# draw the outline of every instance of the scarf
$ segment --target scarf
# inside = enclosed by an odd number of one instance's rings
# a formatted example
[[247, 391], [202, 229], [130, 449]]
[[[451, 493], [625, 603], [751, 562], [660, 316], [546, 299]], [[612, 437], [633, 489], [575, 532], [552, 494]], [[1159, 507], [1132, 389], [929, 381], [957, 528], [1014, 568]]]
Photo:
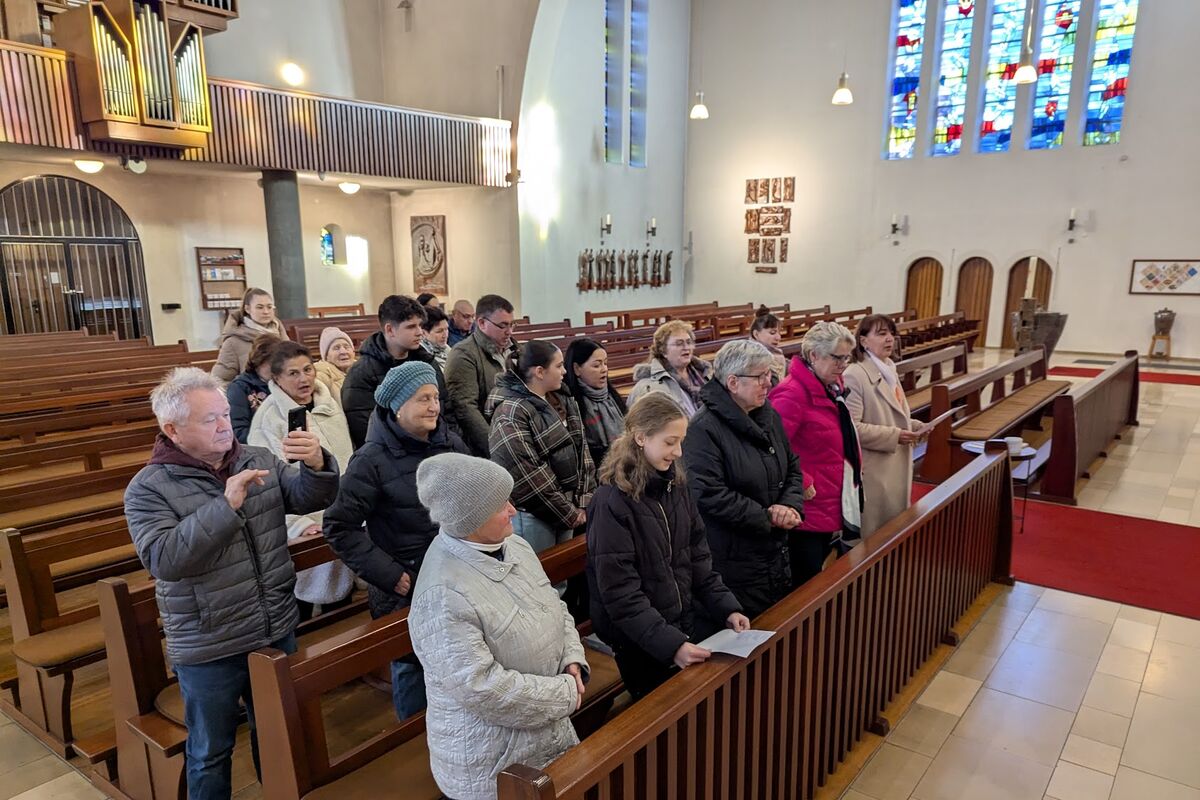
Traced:
[[679, 379], [677, 373], [668, 366], [668, 371], [677, 377], [676, 382], [680, 387], [689, 397], [693, 405], [693, 409], [698, 410], [701, 406], [700, 392], [704, 384], [705, 380], [704, 374], [693, 363], [689, 363], [685, 373], [686, 381]]
[[900, 384], [897, 370], [895, 364], [890, 358], [885, 360], [879, 358], [869, 351], [865, 351], [869, 357], [879, 370], [883, 379], [891, 389], [897, 406], [901, 409], [905, 407], [904, 389]]
[[256, 322], [248, 314], [242, 318], [241, 324], [254, 331], [261, 333], [274, 335], [278, 336], [279, 334], [277, 327], [270, 327], [264, 326]]
[[225, 455], [219, 467], [215, 469], [207, 463], [183, 451], [162, 432], [157, 434], [149, 464], [166, 464], [189, 467], [203, 470], [211, 474], [223, 483], [232, 476], [234, 464], [240, 454], [242, 445], [234, 439], [231, 449]]
[[624, 432], [624, 417], [606, 385], [602, 390], [594, 388], [581, 381], [580, 385], [583, 395], [583, 413], [585, 429], [589, 441], [597, 448], [608, 449], [612, 442]]
[[848, 548], [860, 542], [861, 518], [865, 502], [861, 474], [861, 457], [856, 429], [846, 401], [849, 391], [839, 384], [829, 385], [822, 382], [828, 397], [836, 406], [843, 445], [844, 466], [843, 473], [843, 487], [841, 496], [842, 518], [842, 546]]

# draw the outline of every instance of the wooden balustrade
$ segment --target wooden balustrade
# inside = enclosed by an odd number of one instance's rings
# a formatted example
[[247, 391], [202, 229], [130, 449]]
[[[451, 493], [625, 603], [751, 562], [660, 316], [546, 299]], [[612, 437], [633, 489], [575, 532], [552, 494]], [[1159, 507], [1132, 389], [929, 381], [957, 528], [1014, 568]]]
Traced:
[[886, 525], [869, 540], [758, 618], [754, 627], [776, 632], [769, 642], [743, 661], [721, 655], [679, 674], [541, 771], [514, 764], [498, 776], [499, 800], [553, 800], [557, 798], [811, 798], [866, 730], [886, 731], [881, 713], [939, 644], [948, 639], [953, 624], [991, 580], [1010, 582], [1012, 484], [1007, 454], [993, 448]]
[[1085, 384], [1073, 388], [1066, 394], [1056, 397], [1052, 408], [1053, 420], [1049, 455], [1038, 493], [1040, 499], [1076, 505], [1075, 483], [1082, 477], [1087, 477], [1090, 464], [1097, 458], [1103, 456], [1126, 425], [1138, 425], [1137, 415], [1140, 383], [1137, 350], [1128, 350], [1122, 359]]

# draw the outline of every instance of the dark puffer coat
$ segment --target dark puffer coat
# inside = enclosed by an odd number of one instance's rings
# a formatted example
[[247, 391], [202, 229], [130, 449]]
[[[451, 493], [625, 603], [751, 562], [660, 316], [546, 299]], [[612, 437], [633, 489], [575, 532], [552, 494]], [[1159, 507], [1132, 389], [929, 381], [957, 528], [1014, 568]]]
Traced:
[[341, 405], [346, 417], [353, 445], [357, 450], [366, 441], [369, 421], [376, 407], [374, 393], [390, 369], [412, 360], [428, 363], [433, 367], [437, 376], [442, 419], [451, 420], [448, 395], [442, 371], [430, 353], [422, 347], [410, 352], [406, 360], [395, 360], [388, 349], [383, 332], [379, 331], [367, 338], [360, 347], [358, 359], [350, 369], [341, 390]]
[[[612, 485], [601, 485], [589, 506], [587, 572], [590, 591], [591, 617], [597, 634], [616, 649], [636, 647], [664, 665], [671, 665], [676, 650], [698, 630], [720, 629], [730, 614], [741, 611], [741, 605], [713, 569], [703, 522], [685, 486], [677, 485], [673, 472], [652, 477], [639, 501]], [[709, 624], [697, 624], [699, 615], [707, 615]]]
[[790, 507], [803, 514], [803, 480], [798, 462], [791, 450], [779, 416], [769, 402], [748, 414], [741, 410], [725, 387], [712, 380], [700, 390], [704, 408], [694, 417], [683, 446], [690, 489], [703, 517], [716, 570], [743, 605], [746, 614], [753, 619], [787, 594], [791, 587], [787, 532], [771, 525], [768, 507], [777, 504]]
[[395, 595], [394, 588], [407, 571], [414, 587], [427, 548], [438, 532], [438, 526], [431, 521], [428, 511], [418, 500], [415, 475], [420, 462], [432, 456], [449, 452], [468, 453], [460, 437], [449, 431], [443, 419], [426, 443], [405, 432], [387, 410], [377, 406], [370, 424], [366, 442], [353, 456], [342, 478], [336, 501], [325, 511], [323, 523], [324, 534], [332, 549], [351, 570], [370, 584], [369, 600], [373, 616], [381, 616], [407, 604], [407, 599]]
[[231, 425], [236, 439], [240, 444], [246, 444], [254, 415], [259, 407], [270, 395], [269, 384], [253, 371], [244, 371], [226, 386], [226, 395], [230, 408]]
[[294, 595], [295, 572], [287, 547], [286, 513], [302, 514], [320, 510], [333, 501], [339, 484], [336, 460], [326, 451], [323, 471], [281, 461], [265, 448], [246, 446], [237, 455], [230, 474], [249, 469], [267, 470], [263, 486], [250, 484], [243, 506], [235, 512], [224, 495], [225, 485], [213, 473], [196, 467], [155, 463], [144, 468], [132, 479], [124, 495], [126, 519], [140, 560], [156, 581], [156, 593], [170, 660], [178, 664], [197, 664], [261, 648], [293, 632], [299, 620]]

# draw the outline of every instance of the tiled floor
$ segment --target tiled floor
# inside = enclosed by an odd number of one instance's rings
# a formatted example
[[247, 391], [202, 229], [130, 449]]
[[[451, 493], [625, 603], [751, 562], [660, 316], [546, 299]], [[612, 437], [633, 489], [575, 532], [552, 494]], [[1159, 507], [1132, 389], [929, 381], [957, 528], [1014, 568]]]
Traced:
[[[845, 800], [1200, 800], [1200, 747], [1196, 724], [1200, 710], [1200, 622], [1085, 597], [1020, 584], [1005, 592], [966, 638], [846, 792]], [[1141, 426], [1109, 456], [1079, 497], [1083, 507], [1200, 527], [1200, 387], [1142, 383]], [[0, 800], [87, 800], [104, 797], [82, 775], [0, 714]], [[971, 371], [997, 363], [1005, 354], [990, 349], [972, 357]], [[1053, 364], [1069, 364], [1086, 356], [1062, 352], [1054, 357]]]
[[[1000, 597], [963, 642], [842, 797], [849, 800], [1200, 800], [1200, 679], [1200, 622], [1020, 583]], [[1113, 451], [1082, 492], [1079, 503], [1085, 508], [1200, 527], [1200, 387], [1142, 383], [1140, 427]], [[972, 370], [993, 364], [1001, 354], [991, 350], [973, 359]], [[1055, 366], [1087, 357], [1056, 353]]]

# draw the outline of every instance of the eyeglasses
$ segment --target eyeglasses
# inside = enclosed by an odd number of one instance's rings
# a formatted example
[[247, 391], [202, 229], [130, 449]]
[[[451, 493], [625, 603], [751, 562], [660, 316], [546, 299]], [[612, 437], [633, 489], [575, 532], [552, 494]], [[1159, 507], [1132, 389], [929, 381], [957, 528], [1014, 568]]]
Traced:
[[694, 345], [694, 339], [676, 339], [667, 341], [667, 347], [685, 348]]
[[508, 322], [498, 323], [487, 317], [480, 317], [479, 320], [486, 321], [499, 330], [503, 332], [512, 329], [514, 323]]
[[826, 357], [843, 365], [847, 365], [850, 361], [852, 356], [850, 354], [842, 355], [829, 354]]
[[735, 374], [736, 377], [761, 383], [769, 383], [772, 378], [772, 372], [769, 370], [759, 374], [752, 375], [746, 374]]

